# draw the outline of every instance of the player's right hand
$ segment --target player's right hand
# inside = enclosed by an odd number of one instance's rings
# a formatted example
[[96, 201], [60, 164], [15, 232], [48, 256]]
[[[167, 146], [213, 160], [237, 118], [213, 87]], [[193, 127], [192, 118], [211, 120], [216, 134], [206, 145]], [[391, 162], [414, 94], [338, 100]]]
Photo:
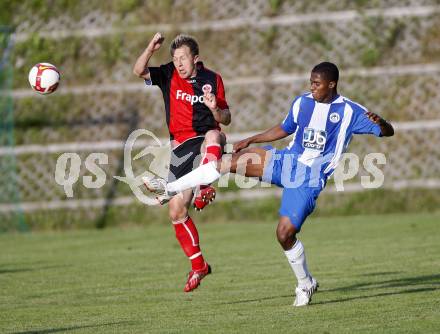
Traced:
[[243, 149], [247, 148], [250, 144], [250, 143], [249, 139], [245, 139], [233, 144], [233, 152], [238, 152], [242, 150]]
[[148, 46], [148, 49], [152, 52], [153, 52], [159, 49], [161, 46], [165, 38], [163, 37], [161, 33], [157, 32], [153, 37]]

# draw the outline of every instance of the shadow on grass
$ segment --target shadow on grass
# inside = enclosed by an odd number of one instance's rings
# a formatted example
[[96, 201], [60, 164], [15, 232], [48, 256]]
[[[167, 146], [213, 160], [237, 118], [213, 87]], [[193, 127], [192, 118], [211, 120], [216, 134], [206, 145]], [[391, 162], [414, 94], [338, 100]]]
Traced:
[[393, 292], [375, 294], [371, 295], [363, 296], [357, 296], [344, 298], [333, 300], [323, 301], [317, 302], [313, 302], [310, 304], [311, 306], [316, 305], [320, 305], [336, 303], [351, 301], [356, 300], [373, 298], [391, 296], [403, 294], [418, 293], [425, 292], [429, 292], [434, 291], [439, 289], [436, 288], [420, 288], [416, 289], [411, 289]]
[[273, 296], [260, 298], [252, 299], [241, 300], [229, 302], [225, 302], [216, 304], [217, 305], [229, 305], [245, 303], [258, 302], [260, 302], [266, 300], [271, 300], [283, 298], [292, 298], [292, 303], [293, 301], [294, 295], [293, 293], [289, 295]]
[[360, 283], [351, 285], [345, 287], [341, 287], [333, 289], [323, 290], [327, 292], [340, 291], [365, 290], [369, 289], [388, 288], [402, 287], [413, 286], [417, 286], [429, 284], [436, 285], [440, 285], [440, 273], [435, 275], [430, 275], [411, 277], [387, 280], [383, 281], [373, 282]]
[[34, 269], [28, 268], [21, 268], [19, 269], [0, 269], [0, 274], [5, 274], [16, 273], [25, 272], [34, 271]]
[[61, 265], [59, 266], [47, 266], [31, 268], [22, 268], [12, 269], [4, 268], [0, 268], [0, 275], [3, 274], [8, 274], [24, 272], [28, 272], [35, 271], [52, 269], [59, 268], [67, 267], [67, 265]]
[[135, 323], [132, 321], [122, 321], [120, 322], [105, 323], [103, 324], [93, 325], [75, 326], [59, 328], [54, 328], [38, 330], [33, 330], [18, 332], [12, 332], [9, 334], [47, 334], [60, 332], [78, 330], [76, 329], [93, 328], [108, 326], [115, 325], [124, 324]]
[[[381, 289], [405, 287], [419, 285], [417, 286], [428, 285], [440, 285], [440, 274], [435, 275], [417, 276], [398, 279], [387, 280], [380, 282], [375, 282], [361, 283], [339, 288], [323, 290], [320, 290], [321, 293], [340, 291], [362, 291], [374, 289]], [[378, 294], [363, 296], [358, 296], [343, 298], [335, 300], [324, 301], [311, 304], [316, 305], [341, 302], [354, 300], [388, 296], [433, 291], [440, 289], [435, 287], [419, 287], [421, 288], [407, 289], [399, 291], [378, 293]], [[217, 305], [228, 305], [244, 303], [258, 302], [266, 300], [272, 300], [282, 298], [294, 298], [294, 294], [290, 295], [273, 296], [253, 299], [242, 300], [220, 303]]]
[[400, 274], [403, 272], [395, 271], [392, 271], [388, 272], [377, 272], [367, 273], [360, 276], [376, 276], [393, 275]]

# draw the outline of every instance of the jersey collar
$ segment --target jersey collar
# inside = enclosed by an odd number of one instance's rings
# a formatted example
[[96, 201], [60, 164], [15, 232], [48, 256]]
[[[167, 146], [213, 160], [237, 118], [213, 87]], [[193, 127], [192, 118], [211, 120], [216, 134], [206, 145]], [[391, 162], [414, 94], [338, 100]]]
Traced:
[[200, 70], [201, 71], [205, 69], [204, 65], [202, 61], [198, 61], [196, 64], [197, 72], [196, 76], [191, 77], [185, 80], [190, 83], [195, 83], [200, 74]]
[[[338, 94], [334, 97], [334, 99], [329, 103], [323, 103], [325, 104], [342, 103], [344, 102], [344, 100], [342, 96]], [[312, 93], [309, 93], [309, 94], [305, 96], [312, 99], [316, 102], [314, 103], [321, 103], [313, 99], [313, 97]]]

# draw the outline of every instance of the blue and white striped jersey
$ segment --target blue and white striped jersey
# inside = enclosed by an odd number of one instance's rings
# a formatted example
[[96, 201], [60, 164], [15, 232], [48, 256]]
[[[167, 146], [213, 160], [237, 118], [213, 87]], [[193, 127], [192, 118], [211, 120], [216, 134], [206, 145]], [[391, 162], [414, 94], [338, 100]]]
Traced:
[[367, 109], [361, 105], [339, 95], [330, 103], [320, 103], [314, 100], [311, 93], [307, 93], [295, 98], [290, 109], [288, 114], [281, 124], [281, 126], [288, 134], [294, 134], [293, 139], [286, 149], [299, 157], [297, 161], [309, 167], [320, 165], [320, 176], [326, 179], [332, 174], [346, 149], [354, 133], [355, 134], [373, 134], [377, 136], [381, 136], [381, 131], [379, 126], [368, 119], [365, 113]]

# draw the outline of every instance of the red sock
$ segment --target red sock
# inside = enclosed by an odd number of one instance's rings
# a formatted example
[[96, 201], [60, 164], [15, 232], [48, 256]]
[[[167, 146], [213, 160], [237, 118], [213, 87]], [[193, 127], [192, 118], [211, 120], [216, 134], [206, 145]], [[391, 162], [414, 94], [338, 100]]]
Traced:
[[[222, 153], [222, 149], [221, 145], [217, 144], [213, 144], [206, 146], [206, 150], [200, 165], [203, 165], [211, 161], [216, 161], [221, 159]], [[201, 185], [199, 189], [203, 189], [207, 187], [206, 185]]]
[[213, 144], [206, 146], [206, 150], [201, 163], [202, 165], [207, 163], [211, 161], [216, 161], [221, 159], [222, 153], [222, 148], [220, 144]]
[[181, 220], [173, 222], [174, 227], [175, 229], [176, 237], [180, 244], [184, 252], [191, 262], [192, 270], [200, 270], [204, 268], [205, 262], [200, 249], [199, 244], [199, 237], [197, 229], [192, 220], [189, 216]]

